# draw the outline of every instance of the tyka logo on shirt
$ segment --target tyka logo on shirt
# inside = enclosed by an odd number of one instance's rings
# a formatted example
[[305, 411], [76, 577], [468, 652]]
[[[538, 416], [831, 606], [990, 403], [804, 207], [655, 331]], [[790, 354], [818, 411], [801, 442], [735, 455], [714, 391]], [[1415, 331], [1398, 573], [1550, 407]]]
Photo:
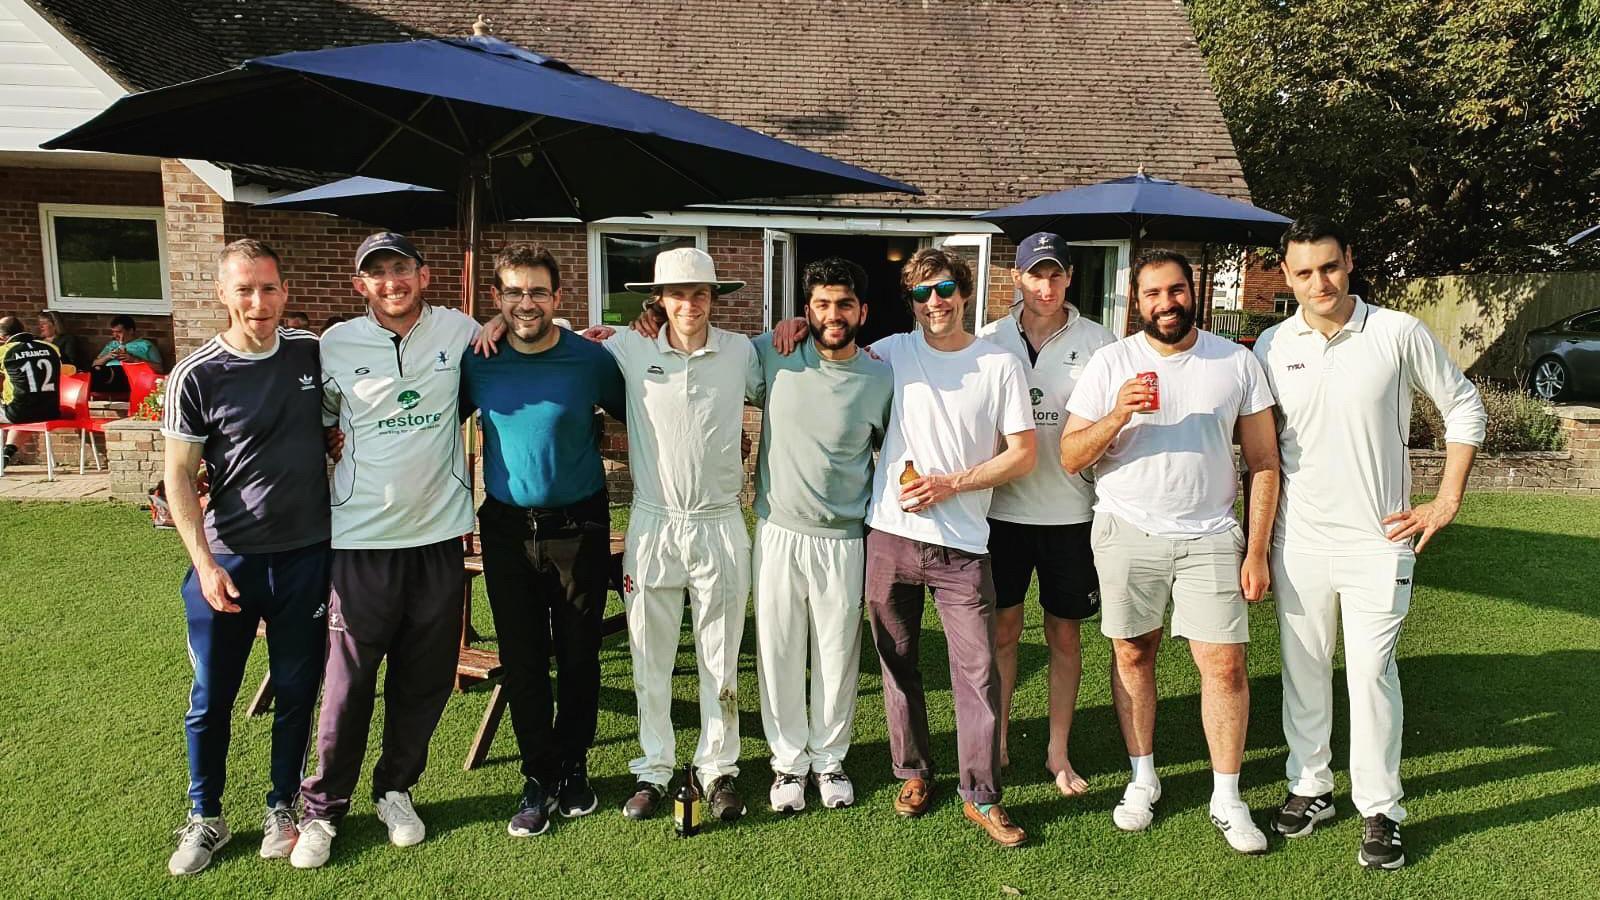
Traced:
[[652, 365], [647, 368], [646, 373], [653, 375], [660, 375], [664, 374], [664, 369], [658, 365]]
[[1307, 368], [1304, 363], [1293, 363], [1286, 366], [1286, 371], [1299, 371]]

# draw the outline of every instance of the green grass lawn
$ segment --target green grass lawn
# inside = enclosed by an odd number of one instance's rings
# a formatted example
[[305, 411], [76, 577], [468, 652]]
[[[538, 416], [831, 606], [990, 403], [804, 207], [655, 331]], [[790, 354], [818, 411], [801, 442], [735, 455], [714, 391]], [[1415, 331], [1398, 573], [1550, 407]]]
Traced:
[[[748, 626], [740, 679], [747, 820], [681, 842], [665, 817], [642, 825], [622, 819], [617, 810], [632, 782], [625, 764], [637, 752], [628, 653], [620, 636], [605, 644], [601, 719], [590, 766], [603, 806], [586, 820], [560, 820], [547, 836], [517, 841], [503, 831], [521, 783], [508, 721], [485, 768], [465, 773], [460, 766], [488, 695], [481, 688], [453, 698], [432, 744], [432, 766], [414, 795], [430, 836], [415, 849], [391, 849], [362, 786], [326, 869], [305, 873], [255, 856], [266, 777], [269, 721], [236, 715], [226, 806], [236, 836], [209, 871], [182, 882], [167, 875], [164, 864], [187, 805], [182, 722], [189, 682], [178, 584], [186, 562], [175, 534], [150, 530], [146, 513], [125, 506], [0, 504], [0, 896], [144, 897], [155, 896], [413, 897], [1005, 896], [1007, 887], [1035, 897], [1592, 897], [1600, 895], [1600, 610], [1593, 574], [1600, 569], [1600, 501], [1533, 495], [1478, 495], [1421, 559], [1412, 614], [1401, 643], [1406, 700], [1407, 869], [1393, 874], [1365, 873], [1354, 864], [1360, 827], [1340, 776], [1338, 819], [1312, 836], [1253, 859], [1234, 855], [1206, 819], [1210, 785], [1192, 665], [1176, 643], [1162, 653], [1157, 759], [1166, 791], [1153, 829], [1137, 836], [1117, 833], [1108, 816], [1124, 784], [1126, 760], [1108, 697], [1106, 643], [1091, 637], [1072, 756], [1092, 785], [1085, 799], [1059, 799], [1044, 772], [1045, 652], [1034, 606], [1025, 640], [1005, 801], [1031, 838], [1022, 850], [1000, 850], [961, 818], [954, 790], [953, 716], [939, 633], [929, 634], [924, 651], [940, 776], [935, 809], [917, 822], [896, 818], [876, 658], [865, 652], [855, 742], [848, 764], [860, 796], [856, 808], [779, 818], [765, 810], [766, 768]], [[1276, 624], [1269, 603], [1253, 614], [1252, 711], [1244, 797], [1264, 823], [1283, 790]], [[680, 758], [692, 750], [696, 722], [692, 656], [684, 652], [674, 682]], [[1346, 760], [1342, 684], [1334, 752]], [[260, 647], [245, 681], [254, 686], [266, 664]], [[492, 627], [480, 596], [480, 624]]]

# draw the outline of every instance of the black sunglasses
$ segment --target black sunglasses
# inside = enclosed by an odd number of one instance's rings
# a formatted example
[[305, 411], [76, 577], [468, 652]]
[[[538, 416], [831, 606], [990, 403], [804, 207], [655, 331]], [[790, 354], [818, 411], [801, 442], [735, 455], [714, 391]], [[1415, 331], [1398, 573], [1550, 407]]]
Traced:
[[922, 303], [928, 301], [933, 293], [937, 292], [939, 298], [948, 299], [956, 293], [958, 286], [956, 281], [948, 279], [931, 285], [918, 285], [913, 287], [908, 291], [913, 302]]

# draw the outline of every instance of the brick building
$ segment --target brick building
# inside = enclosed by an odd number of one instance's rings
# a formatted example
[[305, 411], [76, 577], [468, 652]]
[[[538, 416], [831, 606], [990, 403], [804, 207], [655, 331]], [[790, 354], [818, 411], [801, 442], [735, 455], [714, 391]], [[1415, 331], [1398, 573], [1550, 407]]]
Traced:
[[[873, 332], [907, 328], [909, 315], [894, 288], [900, 262], [921, 246], [944, 243], [970, 256], [985, 283], [974, 317], [998, 316], [1014, 297], [1007, 272], [1012, 249], [1002, 236], [966, 217], [1036, 194], [1128, 174], [1138, 168], [1241, 200], [1249, 194], [1181, 5], [1165, 0], [1099, 0], [1056, 6], [1006, 0], [766, 0], [642, 3], [555, 1], [536, 5], [490, 0], [469, 6], [423, 0], [195, 0], [0, 0], [0, 81], [11, 99], [0, 110], [0, 311], [24, 314], [56, 308], [93, 344], [103, 340], [108, 313], [135, 313], [172, 360], [209, 338], [224, 320], [212, 292], [212, 255], [225, 241], [245, 234], [266, 239], [285, 254], [293, 307], [319, 320], [360, 310], [349, 280], [352, 249], [375, 224], [252, 208], [251, 203], [305, 185], [293, 175], [203, 162], [40, 151], [36, 145], [93, 115], [121, 94], [209, 74], [253, 56], [295, 49], [465, 33], [478, 12], [490, 17], [496, 34], [594, 73], [919, 186], [924, 196], [866, 195], [701, 207], [601, 222], [517, 222], [488, 228], [485, 257], [510, 238], [550, 243], [565, 264], [565, 315], [578, 324], [623, 321], [633, 310], [619, 284], [647, 271], [658, 248], [692, 243], [710, 251], [730, 276], [751, 282], [714, 314], [722, 326], [755, 333], [795, 310], [797, 272], [811, 259], [840, 252], [868, 265]], [[1112, 236], [1077, 247], [1073, 301], [1116, 330], [1127, 328], [1128, 241]], [[435, 271], [434, 301], [452, 302], [461, 284], [455, 232], [443, 230], [416, 234]], [[1042, 37], [1060, 39], [1061, 54], [1031, 53]]]

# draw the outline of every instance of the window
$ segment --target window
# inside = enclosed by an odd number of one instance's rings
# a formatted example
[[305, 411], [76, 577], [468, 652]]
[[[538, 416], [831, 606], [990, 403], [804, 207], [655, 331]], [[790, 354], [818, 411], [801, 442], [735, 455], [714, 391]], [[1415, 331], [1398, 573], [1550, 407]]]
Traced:
[[1298, 301], [1293, 293], [1278, 293], [1274, 295], [1274, 313], [1287, 317], [1297, 312], [1298, 306]]
[[1568, 326], [1569, 331], [1583, 333], [1600, 333], [1600, 311], [1594, 311], [1571, 319]]
[[707, 248], [704, 229], [673, 227], [620, 227], [592, 226], [589, 233], [590, 289], [590, 323], [624, 327], [639, 315], [648, 297], [628, 291], [624, 285], [630, 282], [647, 282], [653, 280], [655, 259], [663, 251], [685, 247]]
[[95, 206], [66, 204], [40, 204], [41, 229], [49, 307], [61, 311], [163, 314], [170, 313], [170, 283], [167, 275], [164, 214], [160, 208]]

